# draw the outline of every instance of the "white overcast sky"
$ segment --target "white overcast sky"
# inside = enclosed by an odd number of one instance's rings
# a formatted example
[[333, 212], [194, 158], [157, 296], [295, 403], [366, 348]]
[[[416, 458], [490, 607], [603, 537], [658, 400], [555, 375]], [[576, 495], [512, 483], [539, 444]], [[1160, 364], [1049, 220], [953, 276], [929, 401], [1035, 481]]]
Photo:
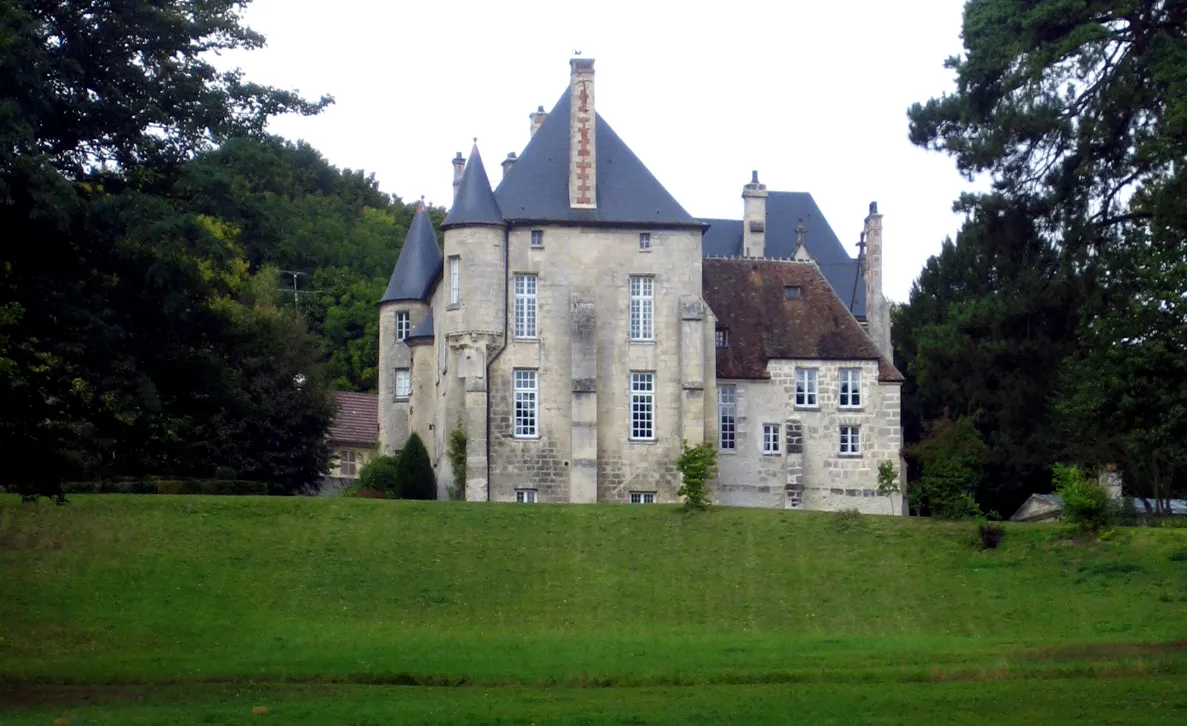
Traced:
[[754, 168], [770, 190], [811, 192], [841, 241], [856, 244], [869, 203], [876, 200], [884, 217], [885, 292], [902, 302], [925, 261], [961, 224], [950, 204], [966, 188], [951, 159], [910, 145], [905, 109], [955, 87], [943, 59], [961, 52], [959, 0], [882, 0], [682, 3], [634, 2], [390, 2], [382, 0], [255, 0], [244, 15], [248, 25], [268, 37], [265, 49], [229, 55], [223, 62], [241, 67], [252, 81], [300, 90], [308, 98], [331, 93], [337, 102], [316, 118], [276, 118], [269, 130], [316, 146], [334, 165], [374, 172], [383, 190], [411, 202], [423, 194], [428, 202], [449, 206], [454, 153], [467, 153], [475, 136], [494, 185], [501, 177], [500, 161], [511, 151], [521, 153], [529, 138], [529, 113], [542, 104], [548, 111], [566, 88], [573, 50], [596, 59], [597, 109], [672, 194], [694, 216], [741, 218], [741, 190]]

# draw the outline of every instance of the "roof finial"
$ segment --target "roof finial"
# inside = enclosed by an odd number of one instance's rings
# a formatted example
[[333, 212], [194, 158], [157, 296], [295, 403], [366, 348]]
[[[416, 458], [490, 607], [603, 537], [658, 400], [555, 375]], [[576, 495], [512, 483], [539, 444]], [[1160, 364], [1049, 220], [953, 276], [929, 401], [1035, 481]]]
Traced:
[[795, 230], [797, 237], [797, 244], [800, 248], [804, 246], [807, 229], [804, 223], [804, 218], [800, 216]]

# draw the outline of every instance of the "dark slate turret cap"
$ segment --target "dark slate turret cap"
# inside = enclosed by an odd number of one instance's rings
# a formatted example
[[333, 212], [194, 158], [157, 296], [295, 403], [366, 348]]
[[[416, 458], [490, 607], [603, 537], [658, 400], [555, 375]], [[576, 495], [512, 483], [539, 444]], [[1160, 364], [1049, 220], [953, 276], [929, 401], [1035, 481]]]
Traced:
[[475, 143], [461, 179], [453, 205], [444, 223], [443, 228], [460, 225], [475, 224], [505, 225], [505, 221], [500, 210]]
[[400, 301], [427, 301], [429, 289], [442, 270], [443, 258], [429, 215], [422, 199], [410, 227], [381, 303]]

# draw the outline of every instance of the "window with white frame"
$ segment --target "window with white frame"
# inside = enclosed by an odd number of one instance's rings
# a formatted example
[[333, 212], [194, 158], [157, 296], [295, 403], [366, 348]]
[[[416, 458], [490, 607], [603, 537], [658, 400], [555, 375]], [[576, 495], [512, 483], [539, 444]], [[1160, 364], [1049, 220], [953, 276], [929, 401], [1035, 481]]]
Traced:
[[396, 398], [406, 398], [410, 397], [411, 391], [411, 384], [410, 369], [406, 368], [397, 368], [395, 371], [395, 394]]
[[537, 503], [538, 492], [534, 489], [516, 489], [516, 503]]
[[531, 247], [535, 248], [544, 247], [544, 234], [543, 230], [532, 230], [530, 234], [530, 243]]
[[780, 424], [763, 424], [763, 429], [762, 452], [765, 454], [780, 454]]
[[357, 466], [358, 464], [356, 451], [345, 449], [340, 451], [339, 458], [339, 472], [341, 477], [346, 478], [355, 478], [357, 475]]
[[795, 405], [805, 407], [818, 407], [818, 371], [814, 368], [796, 368], [795, 375], [796, 390], [795, 395]]
[[630, 302], [630, 340], [654, 340], [654, 278], [649, 276], [631, 276], [629, 280]]
[[722, 385], [718, 389], [719, 427], [719, 445], [722, 450], [735, 450], [736, 444], [736, 387], [732, 385]]
[[631, 504], [653, 504], [655, 501], [655, 492], [644, 492], [632, 491], [629, 495]]
[[537, 276], [533, 274], [516, 274], [514, 280], [514, 292], [515, 296], [514, 311], [514, 330], [516, 338], [537, 338]]
[[654, 394], [655, 374], [651, 372], [631, 372], [631, 420], [630, 439], [635, 440], [653, 440], [655, 436], [654, 407]]
[[518, 438], [533, 438], [538, 436], [538, 371], [530, 369], [515, 369], [513, 373], [514, 381], [514, 436]]
[[403, 341], [409, 337], [411, 331], [410, 318], [410, 312], [396, 312], [396, 333], [398, 341]]
[[448, 260], [449, 286], [449, 304], [460, 304], [460, 256], [450, 256]]
[[715, 329], [715, 343], [717, 349], [723, 349], [727, 347], [728, 343], [728, 331], [725, 329]]
[[859, 408], [861, 404], [861, 370], [857, 368], [843, 368], [839, 370], [840, 380], [839, 405], [843, 408]]
[[860, 427], [853, 425], [842, 425], [840, 428], [840, 439], [839, 454], [847, 456], [856, 456], [861, 454]]
[[647, 232], [639, 233], [639, 251], [650, 251], [651, 247], [651, 235]]

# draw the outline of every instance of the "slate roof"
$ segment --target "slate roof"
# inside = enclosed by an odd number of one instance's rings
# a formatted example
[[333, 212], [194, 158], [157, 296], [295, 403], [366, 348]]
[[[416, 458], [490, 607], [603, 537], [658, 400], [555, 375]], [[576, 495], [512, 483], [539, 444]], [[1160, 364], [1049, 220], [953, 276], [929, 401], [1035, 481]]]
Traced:
[[385, 292], [380, 302], [413, 301], [427, 301], [428, 293], [442, 270], [443, 258], [429, 215], [422, 201], [410, 226], [404, 243]]
[[493, 192], [476, 144], [475, 142], [461, 179], [456, 197], [444, 223], [443, 228], [465, 224], [482, 224], [505, 225], [504, 219]]
[[[880, 363], [879, 381], [902, 381], [903, 377], [892, 364], [881, 357], [875, 345], [815, 265], [809, 262], [744, 258], [726, 259], [706, 258], [703, 262], [703, 297], [718, 319], [717, 327], [727, 329], [727, 347], [716, 350], [718, 379], [767, 379], [766, 364], [771, 359], [876, 360]], [[794, 300], [786, 298], [785, 287], [800, 287], [800, 297]]]
[[498, 206], [508, 221], [701, 227], [702, 223], [688, 214], [619, 137], [600, 115], [596, 115], [595, 142], [596, 209], [570, 209], [568, 196], [570, 127], [570, 93], [567, 88], [495, 192]]
[[434, 321], [432, 308], [430, 308], [427, 314], [412, 330], [405, 340], [408, 345], [419, 340], [431, 340], [434, 336]]
[[[853, 314], [859, 318], [865, 317], [865, 281], [857, 275], [857, 260], [851, 257], [845, 245], [839, 240], [811, 195], [804, 192], [772, 192], [768, 193], [766, 204], [765, 237], [766, 257], [794, 258], [797, 242], [796, 228], [802, 217], [806, 229], [805, 245], [824, 275], [847, 308], [853, 298]], [[705, 256], [741, 256], [743, 244], [743, 229], [741, 220], [701, 219], [710, 226], [704, 231], [702, 249]]]
[[334, 392], [337, 408], [334, 420], [329, 429], [328, 436], [331, 442], [338, 444], [357, 444], [372, 446], [378, 441], [379, 432], [378, 421], [378, 396], [371, 394], [343, 392]]

